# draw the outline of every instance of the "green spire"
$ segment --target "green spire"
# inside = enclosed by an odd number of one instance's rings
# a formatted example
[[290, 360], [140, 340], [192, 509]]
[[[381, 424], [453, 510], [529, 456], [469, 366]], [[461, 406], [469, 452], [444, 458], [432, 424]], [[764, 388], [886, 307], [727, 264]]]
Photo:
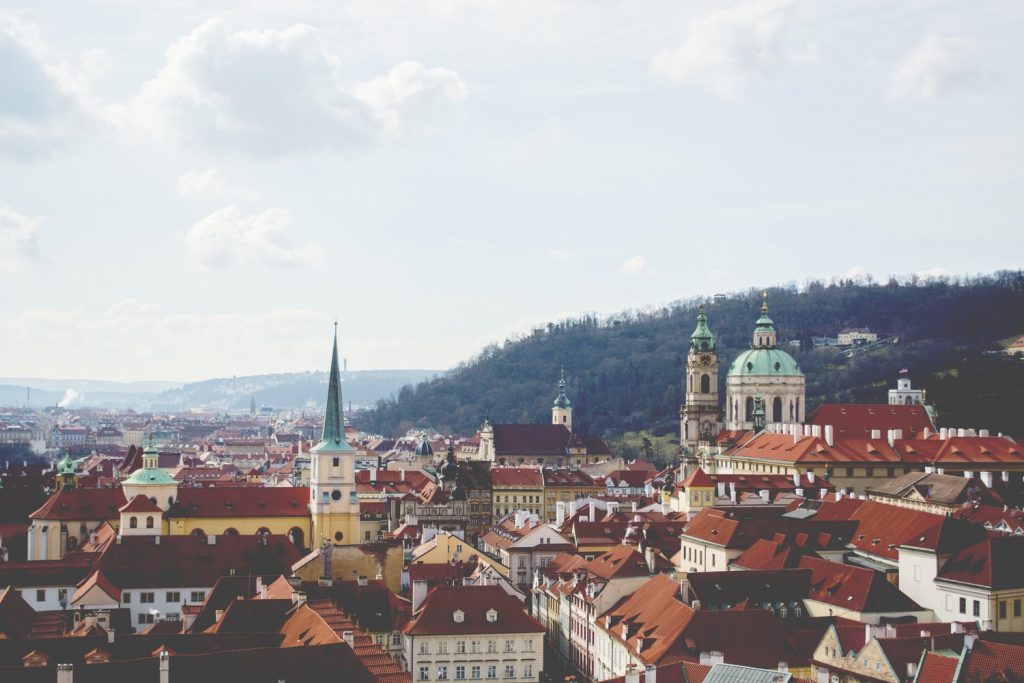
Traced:
[[714, 336], [707, 324], [707, 318], [704, 312], [704, 307], [702, 303], [699, 308], [699, 313], [697, 319], [697, 325], [694, 331], [691, 335], [691, 341], [690, 348], [697, 350], [714, 350], [715, 344]]
[[558, 384], [559, 389], [559, 393], [554, 402], [554, 406], [557, 408], [569, 408], [571, 404], [566, 395], [566, 383], [564, 373], [564, 366], [562, 366], [560, 380]]
[[355, 452], [353, 448], [349, 445], [345, 437], [340, 374], [338, 357], [337, 322], [335, 322], [335, 327], [331, 366], [328, 383], [328, 393], [321, 441], [313, 450], [319, 452], [323, 451], [342, 452]]
[[775, 332], [774, 323], [768, 316], [767, 291], [763, 289], [763, 300], [761, 308], [761, 316], [756, 323], [756, 331], [765, 332]]

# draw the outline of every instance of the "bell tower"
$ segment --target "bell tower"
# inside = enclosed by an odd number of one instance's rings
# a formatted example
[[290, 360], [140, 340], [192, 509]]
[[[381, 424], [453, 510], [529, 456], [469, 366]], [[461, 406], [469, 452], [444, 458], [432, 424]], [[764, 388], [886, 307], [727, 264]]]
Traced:
[[553, 404], [552, 411], [552, 424], [560, 424], [564, 426], [571, 432], [572, 430], [572, 409], [571, 404], [566, 395], [566, 384], [563, 367], [558, 385], [559, 389], [559, 393]]
[[312, 521], [311, 548], [329, 544], [358, 544], [359, 506], [355, 485], [355, 459], [358, 451], [350, 445], [345, 437], [338, 355], [337, 326], [335, 322], [333, 352], [328, 384], [328, 393], [321, 441], [311, 449], [310, 500], [309, 505]]
[[718, 435], [721, 426], [718, 390], [718, 378], [719, 364], [714, 336], [708, 327], [703, 305], [701, 305], [697, 319], [697, 325], [690, 339], [685, 382], [685, 402], [681, 410], [681, 443], [691, 454], [695, 454], [698, 442], [712, 439]]

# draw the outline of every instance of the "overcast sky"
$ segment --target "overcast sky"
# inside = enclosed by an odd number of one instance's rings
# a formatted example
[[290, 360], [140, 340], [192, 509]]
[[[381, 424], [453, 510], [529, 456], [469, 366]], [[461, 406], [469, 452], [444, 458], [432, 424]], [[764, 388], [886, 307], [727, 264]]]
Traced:
[[608, 313], [697, 295], [851, 273], [973, 273], [1020, 267], [1024, 250], [1024, 93], [1022, 87], [1024, 4], [1017, 0], [771, 0], [740, 2], [616, 0], [468, 0], [231, 2], [6, 0], [0, 18], [0, 376], [181, 380], [326, 367], [335, 314], [350, 368], [446, 368], [512, 332], [577, 312]]

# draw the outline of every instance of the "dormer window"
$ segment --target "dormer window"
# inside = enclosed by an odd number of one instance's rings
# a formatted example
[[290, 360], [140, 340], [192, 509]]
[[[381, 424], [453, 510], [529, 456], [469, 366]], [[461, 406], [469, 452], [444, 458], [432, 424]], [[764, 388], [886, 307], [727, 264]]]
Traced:
[[486, 618], [487, 622], [493, 623], [497, 621], [498, 615], [497, 610], [491, 609], [486, 612]]
[[463, 623], [464, 621], [465, 615], [464, 611], [460, 610], [453, 611], [453, 619], [455, 623]]

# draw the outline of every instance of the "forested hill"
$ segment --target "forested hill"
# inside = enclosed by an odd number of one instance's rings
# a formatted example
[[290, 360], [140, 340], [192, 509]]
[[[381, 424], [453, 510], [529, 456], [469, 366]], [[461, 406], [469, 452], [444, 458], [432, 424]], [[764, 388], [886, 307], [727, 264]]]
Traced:
[[[909, 368], [915, 384], [926, 387], [928, 400], [938, 408], [940, 425], [991, 429], [1023, 437], [1024, 363], [994, 352], [1009, 338], [1024, 333], [1024, 273], [1018, 271], [973, 278], [901, 281], [873, 284], [811, 282], [806, 285], [768, 288], [769, 313], [778, 328], [780, 345], [798, 339], [801, 348], [790, 350], [807, 376], [809, 408], [824, 402], [885, 402], [901, 368]], [[739, 351], [749, 346], [762, 299], [760, 289], [713, 300], [685, 300], [655, 311], [627, 312], [603, 320], [591, 315], [534, 330], [531, 334], [488, 347], [441, 378], [403, 388], [395, 398], [380, 402], [375, 409], [353, 416], [357, 427], [374, 433], [397, 434], [415, 426], [429, 426], [442, 432], [473, 433], [485, 417], [497, 422], [548, 422], [560, 367], [564, 365], [576, 423], [583, 432], [607, 435], [648, 428], [661, 435], [677, 432], [688, 338], [694, 327], [698, 304], [704, 303], [710, 326], [718, 338], [721, 392], [728, 366]], [[835, 348], [813, 348], [811, 337], [832, 336], [851, 326], [898, 336], [900, 341], [847, 359]]]

